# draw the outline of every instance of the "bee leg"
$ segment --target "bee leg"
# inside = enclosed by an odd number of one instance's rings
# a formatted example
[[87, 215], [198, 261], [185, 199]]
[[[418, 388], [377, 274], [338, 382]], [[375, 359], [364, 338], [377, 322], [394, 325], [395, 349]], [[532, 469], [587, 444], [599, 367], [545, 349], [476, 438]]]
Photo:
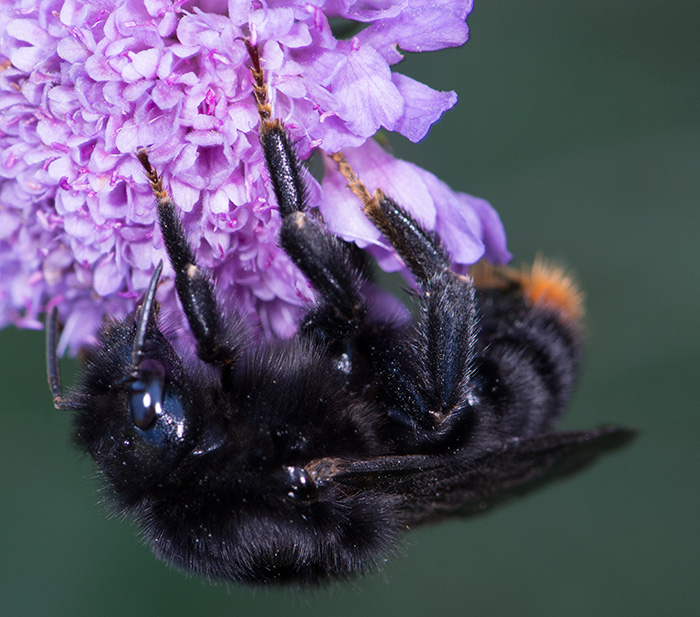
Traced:
[[365, 300], [359, 289], [366, 276], [366, 265], [359, 249], [328, 232], [306, 213], [306, 191], [303, 167], [299, 160], [289, 134], [279, 119], [272, 119], [260, 59], [256, 48], [248, 44], [248, 49], [252, 62], [253, 87], [260, 119], [260, 140], [282, 219], [280, 245], [317, 291], [320, 297], [315, 307], [310, 310], [300, 324], [300, 334], [327, 344], [342, 343], [355, 333], [363, 323], [367, 312]]
[[468, 435], [474, 420], [470, 402], [473, 394], [472, 380], [477, 336], [476, 299], [474, 286], [470, 278], [450, 272], [450, 261], [437, 236], [426, 231], [415, 219], [380, 190], [371, 195], [356, 175], [341, 152], [333, 156], [349, 186], [362, 201], [365, 213], [392, 244], [404, 262], [414, 275], [419, 286], [420, 315], [414, 332], [401, 331], [391, 326], [377, 326], [361, 337], [360, 348], [370, 357], [374, 373], [381, 390], [382, 404], [388, 411], [400, 436], [395, 442], [406, 444], [406, 451], [429, 453], [433, 447], [438, 450], [457, 445]]
[[300, 335], [330, 345], [343, 343], [360, 329], [367, 316], [366, 302], [360, 288], [365, 277], [363, 264], [353, 246], [324, 230], [303, 212], [297, 212], [284, 218], [280, 236], [281, 246], [314, 287], [319, 296], [315, 304], [300, 321]]
[[342, 152], [332, 154], [332, 159], [338, 164], [339, 170], [348, 182], [348, 186], [362, 202], [365, 214], [391, 243], [408, 268], [414, 275], [418, 284], [422, 286], [435, 276], [450, 269], [451, 263], [449, 257], [442, 247], [439, 237], [435, 234], [427, 232], [412, 216], [379, 189], [371, 195], [367, 189], [355, 173]]
[[476, 361], [477, 323], [475, 293], [470, 281], [446, 271], [423, 282], [419, 316], [413, 330], [381, 325], [359, 338], [358, 349], [369, 358], [380, 392], [383, 407], [387, 410], [397, 433], [396, 442], [402, 445], [404, 453], [442, 451], [446, 448], [461, 446], [472, 430], [477, 419], [472, 408], [475, 386], [473, 379]]
[[305, 198], [301, 167], [287, 132], [277, 120], [269, 125], [261, 124], [260, 136], [282, 219], [280, 234], [280, 245], [320, 295], [318, 302], [307, 314], [300, 324], [300, 333], [325, 343], [340, 342], [353, 335], [364, 321], [366, 314], [365, 302], [359, 288], [363, 278], [363, 268], [350, 244], [325, 230], [305, 212]]
[[207, 272], [198, 267], [193, 250], [189, 243], [171, 197], [163, 187], [161, 179], [150, 163], [145, 149], [141, 149], [136, 153], [145, 170], [157, 202], [159, 222], [167, 252], [176, 275], [175, 283], [176, 289], [197, 344], [197, 353], [202, 360], [208, 363], [221, 366], [232, 366], [239, 355], [239, 350], [245, 339], [245, 329], [239, 317], [235, 316], [226, 321], [222, 316], [223, 312], [216, 299], [213, 283]]

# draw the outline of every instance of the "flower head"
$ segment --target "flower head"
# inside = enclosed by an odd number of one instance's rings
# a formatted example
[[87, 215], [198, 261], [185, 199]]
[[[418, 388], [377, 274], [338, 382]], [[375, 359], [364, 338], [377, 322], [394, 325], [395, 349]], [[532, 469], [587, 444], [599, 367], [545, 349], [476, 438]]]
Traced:
[[[58, 304], [65, 324], [63, 340], [75, 350], [94, 335], [105, 313], [126, 314], [146, 287], [155, 263], [165, 258], [152, 195], [134, 153], [144, 145], [175, 200], [200, 263], [212, 269], [223, 301], [257, 321], [270, 336], [289, 336], [313, 292], [276, 243], [279, 217], [263, 164], [245, 40], [259, 47], [274, 111], [292, 133], [303, 160], [316, 148], [328, 153], [347, 148], [349, 158], [368, 185], [380, 185], [431, 229], [438, 229], [458, 264], [472, 263], [485, 253], [500, 262], [508, 257], [499, 220], [486, 202], [453, 192], [432, 175], [383, 152], [370, 138], [382, 127], [417, 141], [456, 100], [454, 92], [439, 92], [389, 68], [402, 58], [400, 50], [425, 51], [463, 44], [468, 33], [465, 21], [472, 2], [461, 0], [425, 1], [281, 0], [253, 1], [111, 0], [22, 0], [0, 3], [0, 323], [36, 327], [39, 314], [49, 306]], [[322, 186], [310, 179], [310, 206], [320, 205], [331, 230], [372, 249], [382, 267], [395, 270], [401, 266], [379, 235], [361, 215], [336, 170], [328, 166]], [[328, 19], [340, 17], [365, 27], [346, 40], [333, 34]], [[163, 284], [158, 299], [166, 306], [175, 304], [172, 284]]]

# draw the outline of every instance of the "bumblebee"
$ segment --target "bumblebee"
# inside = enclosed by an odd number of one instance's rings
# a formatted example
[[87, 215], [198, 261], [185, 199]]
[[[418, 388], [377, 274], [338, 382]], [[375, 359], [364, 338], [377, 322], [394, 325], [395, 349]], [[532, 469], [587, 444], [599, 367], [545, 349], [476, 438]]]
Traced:
[[340, 153], [333, 156], [372, 223], [383, 233], [414, 276], [419, 314], [412, 325], [374, 319], [361, 289], [370, 276], [362, 251], [331, 233], [307, 211], [302, 168], [287, 130], [271, 113], [257, 49], [249, 46], [260, 125], [260, 141], [282, 219], [279, 243], [316, 290], [318, 299], [307, 309], [292, 340], [254, 345], [240, 316], [225, 313], [217, 300], [214, 280], [198, 264], [172, 201], [145, 150], [137, 152], [155, 196], [164, 243], [175, 274], [175, 286], [196, 345], [196, 359], [181, 358], [160, 326], [155, 295], [163, 263], [156, 268], [142, 302], [125, 320], [107, 320], [95, 345], [86, 351], [84, 370], [77, 389], [63, 396], [56, 357], [57, 312], [50, 314], [47, 330], [48, 376], [55, 407], [74, 411], [76, 442], [94, 459], [119, 510], [135, 519], [156, 555], [173, 566], [208, 579], [264, 584], [289, 583], [312, 585], [369, 571], [394, 552], [399, 536], [408, 528], [446, 518], [477, 513], [573, 471], [629, 441], [633, 433], [617, 426], [559, 433], [553, 428], [568, 402], [579, 368], [582, 308], [580, 291], [563, 271], [541, 263], [519, 270], [477, 265], [468, 276], [455, 273], [441, 241], [380, 190], [370, 194]]

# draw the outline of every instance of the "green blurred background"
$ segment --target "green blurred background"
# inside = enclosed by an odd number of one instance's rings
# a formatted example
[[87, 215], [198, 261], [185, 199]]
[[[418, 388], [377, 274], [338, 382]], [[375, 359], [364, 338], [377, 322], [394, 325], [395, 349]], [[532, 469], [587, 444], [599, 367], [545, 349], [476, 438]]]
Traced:
[[575, 270], [588, 295], [589, 344], [584, 374], [565, 427], [582, 428], [612, 422], [640, 428], [642, 434], [632, 447], [605, 460], [584, 474], [478, 519], [451, 522], [410, 534], [401, 557], [370, 579], [312, 594], [226, 588], [188, 579], [156, 561], [136, 538], [130, 523], [107, 518], [98, 502], [92, 466], [69, 445], [67, 416], [53, 410], [45, 383], [43, 333], [0, 331], [2, 408], [0, 419], [0, 615], [43, 615], [293, 615], [510, 616], [700, 615], [698, 513], [700, 398], [698, 246], [700, 138], [700, 4], [694, 1], [556, 0], [478, 2], [469, 23], [472, 40], [462, 49], [408, 58], [400, 69], [436, 88], [457, 90], [461, 100], [421, 145], [391, 139], [397, 154], [436, 172], [452, 186], [489, 199], [502, 215], [516, 262], [532, 259], [537, 251], [564, 259]]

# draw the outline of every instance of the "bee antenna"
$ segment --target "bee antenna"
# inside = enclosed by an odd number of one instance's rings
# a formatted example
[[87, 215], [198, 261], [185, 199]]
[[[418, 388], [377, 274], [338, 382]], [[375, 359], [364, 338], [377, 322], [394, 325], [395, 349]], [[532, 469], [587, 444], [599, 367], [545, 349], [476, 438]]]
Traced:
[[47, 372], [48, 382], [53, 399], [54, 407], [59, 410], [76, 410], [80, 408], [75, 400], [63, 397], [57, 353], [58, 333], [58, 307], [54, 306], [48, 316], [46, 324], [46, 350]]
[[154, 311], [155, 303], [155, 294], [163, 266], [162, 259], [158, 264], [153, 274], [139, 312], [137, 331], [132, 351], [132, 359], [129, 372], [129, 378], [135, 380], [139, 377], [140, 366], [144, 356], [145, 341], [147, 332], [151, 317]]

